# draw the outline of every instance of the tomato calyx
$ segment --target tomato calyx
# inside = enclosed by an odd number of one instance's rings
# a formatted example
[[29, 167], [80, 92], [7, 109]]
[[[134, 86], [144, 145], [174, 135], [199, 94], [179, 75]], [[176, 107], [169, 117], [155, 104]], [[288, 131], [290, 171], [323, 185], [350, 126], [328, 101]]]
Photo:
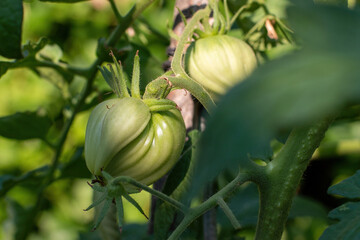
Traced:
[[[118, 98], [122, 98], [131, 97], [135, 98], [140, 99], [148, 106], [151, 112], [167, 111], [174, 108], [179, 109], [175, 103], [170, 100], [166, 99], [167, 96], [173, 88], [173, 86], [170, 81], [166, 78], [158, 78], [154, 80], [147, 84], [143, 96], [141, 96], [140, 91], [139, 85], [140, 79], [140, 68], [138, 51], [137, 51], [134, 59], [134, 63], [130, 93], [127, 87], [125, 76], [122, 66], [120, 61], [117, 61], [113, 53], [114, 52], [110, 52], [114, 62], [114, 67], [109, 63], [108, 68], [104, 67], [98, 67], [101, 73], [106, 81]], [[112, 108], [109, 105], [108, 108]]]
[[92, 203], [88, 208], [84, 209], [85, 212], [95, 207], [102, 205], [99, 215], [92, 229], [93, 232], [98, 228], [100, 224], [105, 217], [111, 205], [111, 204], [115, 203], [117, 216], [118, 219], [117, 224], [120, 231], [121, 232], [123, 224], [124, 218], [124, 214], [122, 198], [123, 197], [133, 205], [141, 213], [148, 219], [149, 219], [143, 210], [137, 202], [130, 196], [123, 183], [116, 181], [116, 178], [112, 177], [108, 172], [102, 171], [102, 178], [97, 181], [92, 180], [92, 184], [88, 183], [91, 188], [102, 195]]

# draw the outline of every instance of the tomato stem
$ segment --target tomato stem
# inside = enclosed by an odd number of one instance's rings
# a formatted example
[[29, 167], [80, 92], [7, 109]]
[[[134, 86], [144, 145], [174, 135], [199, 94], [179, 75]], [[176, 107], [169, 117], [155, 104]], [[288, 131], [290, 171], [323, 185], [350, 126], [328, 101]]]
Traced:
[[183, 57], [184, 51], [188, 42], [189, 38], [191, 38], [193, 32], [197, 25], [200, 20], [208, 18], [210, 13], [210, 9], [208, 6], [207, 8], [197, 11], [192, 18], [187, 24], [181, 36], [176, 49], [174, 55], [173, 59], [171, 63], [171, 67], [176, 77], [168, 77], [172, 84], [177, 87], [184, 88], [190, 92], [193, 96], [197, 98], [200, 102], [206, 109], [210, 113], [215, 106], [215, 104], [213, 100], [207, 91], [199, 84], [190, 77], [188, 75], [185, 71], [183, 67]]
[[213, 208], [218, 205], [218, 199], [223, 198], [227, 196], [232, 192], [237, 189], [240, 185], [251, 179], [250, 175], [258, 173], [244, 173], [240, 172], [235, 179], [219, 191], [209, 198], [204, 202], [199, 205], [188, 210], [188, 211], [180, 224], [169, 237], [168, 240], [175, 240], [180, 239], [181, 234], [183, 233], [192, 222], [207, 211]]
[[168, 77], [169, 80], [175, 87], [184, 88], [190, 92], [193, 96], [199, 100], [199, 101], [210, 114], [211, 114], [213, 109], [216, 107], [215, 103], [206, 90], [198, 83], [192, 79], [188, 77], [183, 78], [181, 77]]
[[275, 240], [281, 239], [282, 234], [288, 215], [296, 189], [307, 166], [315, 150], [319, 145], [325, 133], [333, 119], [327, 119], [311, 126], [294, 129], [289, 136], [285, 144], [274, 160], [269, 163], [266, 167], [266, 173], [261, 180], [257, 182], [260, 192], [260, 209], [255, 239], [258, 240], [264, 239]]

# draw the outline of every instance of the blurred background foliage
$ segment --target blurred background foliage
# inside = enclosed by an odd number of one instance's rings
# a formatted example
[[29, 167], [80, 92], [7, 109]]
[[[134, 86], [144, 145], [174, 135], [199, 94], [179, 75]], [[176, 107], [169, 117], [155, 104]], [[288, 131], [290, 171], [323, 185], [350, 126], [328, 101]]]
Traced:
[[[344, 200], [326, 194], [328, 187], [352, 175], [360, 166], [360, 134], [359, 107], [344, 113], [344, 120], [338, 120], [327, 133], [322, 145], [315, 154], [298, 191], [304, 198], [298, 198], [286, 229], [285, 238], [290, 240], [317, 239], [330, 223], [325, 215], [329, 210], [340, 205]], [[77, 67], [88, 67], [96, 58], [97, 41], [106, 36], [118, 24], [107, 0], [92, 0], [74, 4], [50, 3], [33, 0], [24, 0], [23, 45], [30, 41], [36, 43], [44, 36], [51, 41], [43, 53], [46, 57], [56, 58]], [[45, 69], [39, 73], [42, 77], [27, 68], [16, 68], [8, 71], [0, 80], [0, 117], [26, 111], [33, 111], [50, 116], [55, 123], [50, 129], [48, 140], [56, 137], [64, 123], [62, 118], [68, 114], [67, 110], [79, 94], [86, 80], [80, 76], [68, 83], [54, 73]], [[39, 217], [36, 231], [32, 233], [28, 239], [32, 240], [49, 239], [97, 239], [98, 235], [89, 231], [94, 213], [82, 211], [92, 202], [92, 190], [85, 182], [90, 180], [90, 175], [84, 164], [78, 164], [66, 172], [67, 176], [53, 183], [46, 191], [46, 208]], [[162, 65], [167, 59], [166, 51], [170, 41], [168, 30], [172, 24], [175, 1], [157, 0], [143, 13], [117, 45], [126, 71], [129, 75], [132, 67], [132, 58], [136, 51], [140, 49], [142, 85], [163, 73]], [[53, 156], [51, 141], [47, 144], [39, 139], [20, 141], [8, 139], [0, 136], [0, 175], [20, 176], [43, 165], [50, 164]], [[229, 232], [233, 231], [231, 225], [220, 210], [218, 214], [220, 239], [253, 239], [256, 221], [258, 204], [257, 190], [251, 185], [244, 185], [239, 192], [232, 197], [230, 204], [244, 228], [236, 237], [227, 238]], [[35, 180], [29, 184], [25, 183], [16, 186], [0, 199], [0, 239], [13, 239], [19, 212], [35, 204], [36, 192], [31, 190], [37, 185]], [[69, 163], [73, 157], [81, 158], [81, 151], [84, 141], [86, 124], [90, 111], [86, 110], [77, 115], [69, 133], [61, 160], [62, 163]], [[146, 232], [146, 219], [133, 207], [125, 201], [125, 222], [129, 224], [124, 230], [124, 235], [138, 234], [127, 239], [141, 239]], [[275, 45], [270, 42], [261, 42], [257, 51], [266, 59], [274, 59], [293, 50], [287, 42]], [[110, 90], [103, 79], [98, 74], [95, 81], [96, 91], [87, 99], [87, 103], [97, 102], [109, 96]], [[285, 7], [290, 3], [286, 0], [266, 0], [269, 11], [282, 19], [286, 19]], [[148, 215], [151, 198], [146, 192], [134, 195]], [[117, 5], [121, 14], [127, 14], [135, 0], [116, 0]], [[250, 12], [247, 21], [237, 25], [245, 24], [242, 29], [246, 29], [246, 24], [253, 25], [262, 14]], [[247, 1], [229, 0], [230, 6], [235, 9]], [[228, 182], [225, 174], [218, 179], [219, 186]], [[350, 1], [334, 1], [318, 1], [347, 5]], [[233, 35], [244, 36], [239, 28], [234, 28]], [[193, 237], [190, 230], [184, 236], [185, 240]], [[1, 178], [0, 185], [7, 179]], [[268, 43], [272, 46], [266, 49]]]

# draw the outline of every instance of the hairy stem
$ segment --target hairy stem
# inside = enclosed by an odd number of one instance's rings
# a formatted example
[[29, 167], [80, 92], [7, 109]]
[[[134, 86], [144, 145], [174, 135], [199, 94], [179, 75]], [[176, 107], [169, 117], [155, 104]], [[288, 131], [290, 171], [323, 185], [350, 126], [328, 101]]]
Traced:
[[308, 127], [297, 128], [293, 130], [284, 146], [275, 159], [266, 166], [267, 177], [260, 182], [258, 182], [260, 191], [260, 209], [255, 239], [260, 240], [264, 239], [275, 240], [281, 239], [282, 234], [295, 193], [304, 172], [315, 150], [319, 145], [333, 119], [328, 119]]
[[215, 107], [216, 106], [213, 100], [207, 92], [201, 85], [190, 78], [187, 79], [179, 77], [167, 77], [170, 82], [176, 87], [183, 88], [189, 91], [204, 107], [207, 110], [210, 114]]

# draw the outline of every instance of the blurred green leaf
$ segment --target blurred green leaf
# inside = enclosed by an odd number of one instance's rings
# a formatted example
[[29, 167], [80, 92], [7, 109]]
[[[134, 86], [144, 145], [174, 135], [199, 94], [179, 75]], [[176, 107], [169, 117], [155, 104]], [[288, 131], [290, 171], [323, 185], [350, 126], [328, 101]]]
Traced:
[[90, 1], [88, 0], [39, 0], [39, 1], [43, 2], [47, 2], [62, 3], [74, 3], [86, 1]]
[[360, 170], [356, 170], [358, 171], [352, 176], [333, 186], [331, 186], [328, 190], [328, 194], [337, 195], [338, 195], [351, 199], [360, 198]]
[[289, 215], [289, 218], [301, 217], [305, 217], [310, 216], [310, 217], [326, 219], [327, 217], [327, 211], [325, 207], [318, 202], [309, 198], [302, 196], [296, 196], [294, 199]]
[[68, 163], [66, 163], [60, 167], [61, 173], [61, 178], [91, 178], [91, 174], [86, 165], [83, 153], [84, 148], [82, 147], [78, 147]]
[[[360, 16], [358, 12], [331, 7], [331, 17], [327, 22], [323, 22], [320, 16], [309, 25], [307, 25], [308, 30], [313, 33], [313, 38], [326, 33], [328, 38], [335, 37], [337, 41], [333, 40], [324, 42], [322, 47], [316, 50], [310, 47], [318, 46], [317, 40], [310, 41], [304, 41], [304, 49], [295, 53], [267, 63], [260, 67], [246, 80], [237, 85], [225, 95], [210, 119], [200, 142], [200, 155], [195, 174], [196, 178], [193, 185], [191, 194], [196, 194], [202, 186], [216, 176], [221, 170], [240, 165], [245, 171], [249, 160], [248, 155], [254, 155], [263, 151], [277, 134], [295, 127], [308, 124], [334, 114], [346, 106], [360, 102], [360, 69], [356, 66], [360, 59], [360, 44], [355, 45], [353, 40], [360, 28], [349, 29], [347, 26], [334, 33], [332, 26], [338, 22], [344, 23], [344, 18], [354, 23], [359, 22]], [[309, 18], [314, 15], [323, 15], [329, 17], [328, 11], [330, 7], [326, 6], [314, 8], [311, 4], [297, 8], [292, 6], [293, 11], [298, 10]], [[290, 18], [294, 23], [300, 25], [304, 18]], [[346, 51], [339, 51], [339, 49], [346, 49]]]
[[51, 119], [47, 116], [42, 115], [38, 112], [18, 112], [18, 113], [0, 118], [0, 135], [7, 138], [22, 140], [30, 139], [35, 138], [45, 139], [45, 137], [52, 124]]
[[352, 11], [345, 7], [339, 7], [331, 5], [315, 5], [311, 0], [301, 1], [292, 0], [296, 5], [288, 8], [288, 14], [291, 27], [295, 29], [296, 35], [298, 35], [303, 43], [303, 47], [318, 51], [321, 50], [340, 53], [346, 56], [357, 56], [358, 58], [359, 52], [360, 22], [359, 11]]
[[345, 240], [349, 240], [360, 239], [360, 202], [349, 202], [333, 210], [329, 214], [330, 218], [341, 220], [339, 222], [333, 225], [326, 229], [320, 238], [320, 240], [336, 240], [340, 239]]
[[1, 175], [0, 178], [0, 197], [4, 196], [9, 190], [19, 184], [25, 183], [26, 185], [33, 184], [37, 185], [38, 187], [40, 180], [41, 182], [45, 174], [48, 169], [48, 166], [44, 166], [37, 169], [28, 172], [22, 176], [19, 177], [11, 175]]
[[30, 227], [34, 226], [33, 225], [28, 223], [33, 219], [33, 212], [31, 208], [25, 208], [22, 206], [17, 202], [11, 199], [7, 198], [6, 200], [7, 204], [7, 208], [10, 221], [11, 220], [15, 227], [15, 240], [25, 240]]
[[[0, 55], [1, 55], [7, 58], [22, 58], [21, 49], [21, 37], [22, 29], [23, 13], [23, 9], [22, 0], [1, 0], [0, 3]], [[1, 69], [0, 73], [4, 71]]]

